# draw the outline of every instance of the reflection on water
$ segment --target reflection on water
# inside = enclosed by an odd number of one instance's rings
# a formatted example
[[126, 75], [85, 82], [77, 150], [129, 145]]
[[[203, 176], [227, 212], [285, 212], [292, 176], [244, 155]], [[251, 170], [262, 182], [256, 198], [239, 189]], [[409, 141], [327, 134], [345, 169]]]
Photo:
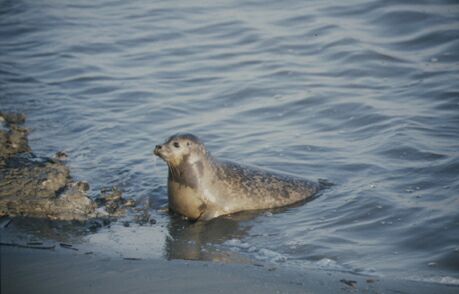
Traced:
[[204, 260], [235, 263], [249, 262], [248, 258], [215, 246], [234, 238], [243, 240], [250, 228], [248, 221], [256, 217], [257, 213], [242, 213], [231, 217], [223, 217], [207, 222], [191, 222], [177, 215], [172, 215], [169, 221], [161, 220], [153, 225], [139, 225], [130, 221], [121, 221], [112, 223], [96, 220], [85, 222], [52, 221], [43, 219], [15, 218], [10, 222], [2, 221], [2, 226], [8, 224], [6, 228], [2, 228], [2, 242], [26, 245], [31, 242], [58, 243], [72, 244], [74, 248], [84, 251], [96, 252], [104, 255], [146, 259], [164, 257], [170, 259]]
[[[54, 221], [43, 219], [26, 218], [2, 219], [1, 225], [2, 242], [26, 245], [31, 242], [58, 243], [70, 244], [81, 252], [96, 252], [104, 255], [128, 258], [157, 258], [164, 257], [168, 259], [203, 260], [227, 263], [253, 263], [254, 259], [247, 254], [234, 247], [227, 245], [238, 245], [240, 241], [248, 237], [253, 225], [253, 221], [261, 216], [270, 216], [287, 212], [290, 209], [302, 206], [310, 200], [281, 208], [262, 211], [248, 211], [217, 218], [207, 222], [192, 222], [176, 214], [165, 215], [161, 214], [155, 224], [139, 224], [134, 221], [135, 217], [127, 217], [115, 222], [99, 219], [90, 220], [85, 222], [73, 221]], [[266, 237], [270, 234], [262, 234]]]
[[[56, 242], [71, 243], [81, 243], [85, 235], [87, 235], [90, 230], [90, 226], [88, 224], [76, 221], [54, 221], [43, 219], [35, 219], [18, 217], [13, 219], [3, 218], [1, 232], [3, 242], [12, 241], [17, 238], [27, 241], [28, 239], [49, 240], [55, 240]], [[25, 234], [15, 234], [16, 231], [19, 231]], [[7, 225], [7, 227], [2, 227]]]
[[[223, 217], [207, 222], [196, 222], [192, 223], [177, 216], [173, 216], [168, 225], [169, 233], [171, 237], [166, 240], [166, 258], [171, 259], [204, 260], [209, 260], [221, 262], [240, 262], [244, 260], [242, 256], [238, 256], [228, 251], [223, 251], [216, 250], [215, 245], [221, 244], [232, 238], [243, 239], [247, 234], [251, 226], [240, 222], [248, 220], [248, 215], [243, 218], [238, 217], [234, 218], [230, 217]], [[250, 218], [256, 217], [253, 214]]]

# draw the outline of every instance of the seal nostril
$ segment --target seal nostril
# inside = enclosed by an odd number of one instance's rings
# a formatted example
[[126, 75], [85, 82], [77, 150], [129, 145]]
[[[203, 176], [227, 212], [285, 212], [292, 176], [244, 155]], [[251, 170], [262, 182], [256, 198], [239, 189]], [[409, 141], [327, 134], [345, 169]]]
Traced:
[[161, 145], [157, 145], [156, 144], [155, 149], [161, 149], [163, 147]]

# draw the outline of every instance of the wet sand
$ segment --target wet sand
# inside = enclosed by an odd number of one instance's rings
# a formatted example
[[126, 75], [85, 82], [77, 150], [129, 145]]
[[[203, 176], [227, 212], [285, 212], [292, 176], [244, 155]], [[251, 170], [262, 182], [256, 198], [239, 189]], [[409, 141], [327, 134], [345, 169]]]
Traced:
[[259, 264], [255, 265], [225, 264], [177, 260], [130, 260], [118, 258], [109, 258], [96, 255], [59, 251], [16, 248], [1, 245], [1, 294], [22, 293], [68, 293], [226, 293], [458, 293], [459, 287], [430, 283], [387, 279], [346, 273], [317, 270], [294, 270], [277, 266]]

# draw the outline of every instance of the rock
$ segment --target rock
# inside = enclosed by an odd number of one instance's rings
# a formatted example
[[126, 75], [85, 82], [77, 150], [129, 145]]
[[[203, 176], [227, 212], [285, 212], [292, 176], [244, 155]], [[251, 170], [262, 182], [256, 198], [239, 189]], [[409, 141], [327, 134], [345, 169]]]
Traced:
[[89, 190], [90, 188], [89, 183], [88, 183], [84, 181], [79, 181], [74, 184], [77, 186], [77, 187], [79, 191], [85, 192]]
[[20, 113], [8, 113], [0, 112], [0, 122], [4, 122], [8, 124], [23, 124], [25, 121], [26, 117], [24, 114]]
[[68, 159], [68, 155], [64, 152], [62, 151], [60, 151], [58, 152], [54, 155], [54, 157], [56, 160], [64, 161]]
[[55, 198], [57, 192], [65, 188], [70, 177], [68, 168], [61, 164], [47, 161], [28, 155], [17, 155], [7, 159], [4, 166], [0, 171], [1, 178], [0, 187], [0, 200], [19, 198], [23, 199], [30, 198]]
[[151, 225], [156, 224], [156, 220], [152, 218], [148, 210], [146, 209], [144, 209], [140, 211], [140, 214], [135, 215], [134, 218], [134, 222], [140, 225], [151, 224]]
[[130, 198], [128, 199], [124, 199], [121, 191], [116, 187], [112, 187], [110, 188], [106, 188], [102, 190], [100, 197], [96, 201], [101, 207], [105, 207], [105, 211], [109, 214], [110, 217], [120, 217], [126, 214], [127, 208], [136, 206], [136, 201]]
[[[27, 137], [28, 133], [27, 129], [17, 125], [13, 122], [23, 123], [25, 119], [25, 115], [24, 117], [18, 115], [10, 114], [5, 114], [0, 111], [0, 123], [4, 124], [7, 130], [0, 129], [0, 157], [7, 158], [11, 156], [19, 153], [30, 152], [31, 150], [28, 143]], [[0, 160], [0, 167], [3, 161], [4, 164], [4, 160]]]
[[128, 199], [124, 202], [124, 206], [129, 207], [134, 207], [136, 205], [136, 201], [133, 199]]
[[19, 157], [14, 156], [8, 159], [5, 166], [0, 171], [0, 215], [40, 217], [46, 217], [51, 219], [68, 220], [82, 220], [95, 216], [95, 203], [82, 191], [77, 183], [72, 182], [69, 170], [66, 166], [60, 163], [50, 161], [43, 163], [32, 160], [23, 156]]
[[114, 202], [108, 202], [107, 204], [106, 202], [105, 208], [107, 212], [111, 215], [117, 214], [116, 213], [117, 211], [120, 207], [118, 203]]
[[109, 214], [110, 217], [120, 217], [126, 214], [126, 210], [123, 204], [126, 201], [122, 197], [122, 193], [116, 186], [111, 188], [102, 190], [101, 195], [97, 200], [98, 204], [105, 207], [105, 211]]
[[[96, 201], [101, 207], [97, 208], [97, 203], [87, 196], [87, 191], [91, 188], [86, 181], [73, 181], [70, 172], [64, 161], [69, 157], [65, 152], [57, 152], [53, 158], [37, 157], [32, 151], [28, 144], [28, 130], [20, 126], [25, 120], [25, 114], [8, 114], [0, 112], [0, 216], [23, 216], [61, 220], [77, 220], [82, 221], [97, 218], [104, 222], [111, 218], [117, 218], [125, 215], [127, 207], [134, 207], [137, 202], [133, 199], [123, 199], [121, 191], [114, 187], [101, 192], [101, 197]], [[138, 218], [140, 223], [154, 222], [148, 214], [143, 213]], [[95, 222], [90, 224], [89, 229], [94, 231], [102, 224]]]
[[101, 199], [106, 202], [116, 202], [121, 201], [122, 197], [122, 192], [115, 187], [114, 187], [110, 190], [106, 190], [102, 191]]
[[96, 204], [85, 194], [90, 185], [84, 182], [74, 182], [71, 177], [69, 169], [62, 162], [35, 156], [28, 145], [27, 130], [17, 125], [25, 121], [25, 116], [20, 114], [5, 114], [0, 112], [0, 121], [6, 125], [7, 131], [0, 129], [0, 215], [37, 217], [64, 220], [85, 220], [95, 216]]
[[357, 288], [357, 281], [344, 279], [342, 279], [339, 281], [353, 288]]

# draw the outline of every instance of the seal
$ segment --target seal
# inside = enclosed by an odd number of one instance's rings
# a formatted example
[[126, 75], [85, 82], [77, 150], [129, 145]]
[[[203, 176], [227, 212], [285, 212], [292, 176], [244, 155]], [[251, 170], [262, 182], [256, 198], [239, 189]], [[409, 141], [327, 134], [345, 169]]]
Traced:
[[170, 209], [193, 220], [209, 220], [220, 216], [248, 210], [268, 209], [290, 205], [311, 197], [320, 190], [320, 184], [298, 177], [272, 172], [254, 167], [245, 166], [229, 161], [218, 160], [211, 155], [199, 138], [191, 134], [179, 134], [172, 136], [161, 145], [156, 145], [153, 153], [165, 161], [169, 167], [168, 178], [168, 197]]

